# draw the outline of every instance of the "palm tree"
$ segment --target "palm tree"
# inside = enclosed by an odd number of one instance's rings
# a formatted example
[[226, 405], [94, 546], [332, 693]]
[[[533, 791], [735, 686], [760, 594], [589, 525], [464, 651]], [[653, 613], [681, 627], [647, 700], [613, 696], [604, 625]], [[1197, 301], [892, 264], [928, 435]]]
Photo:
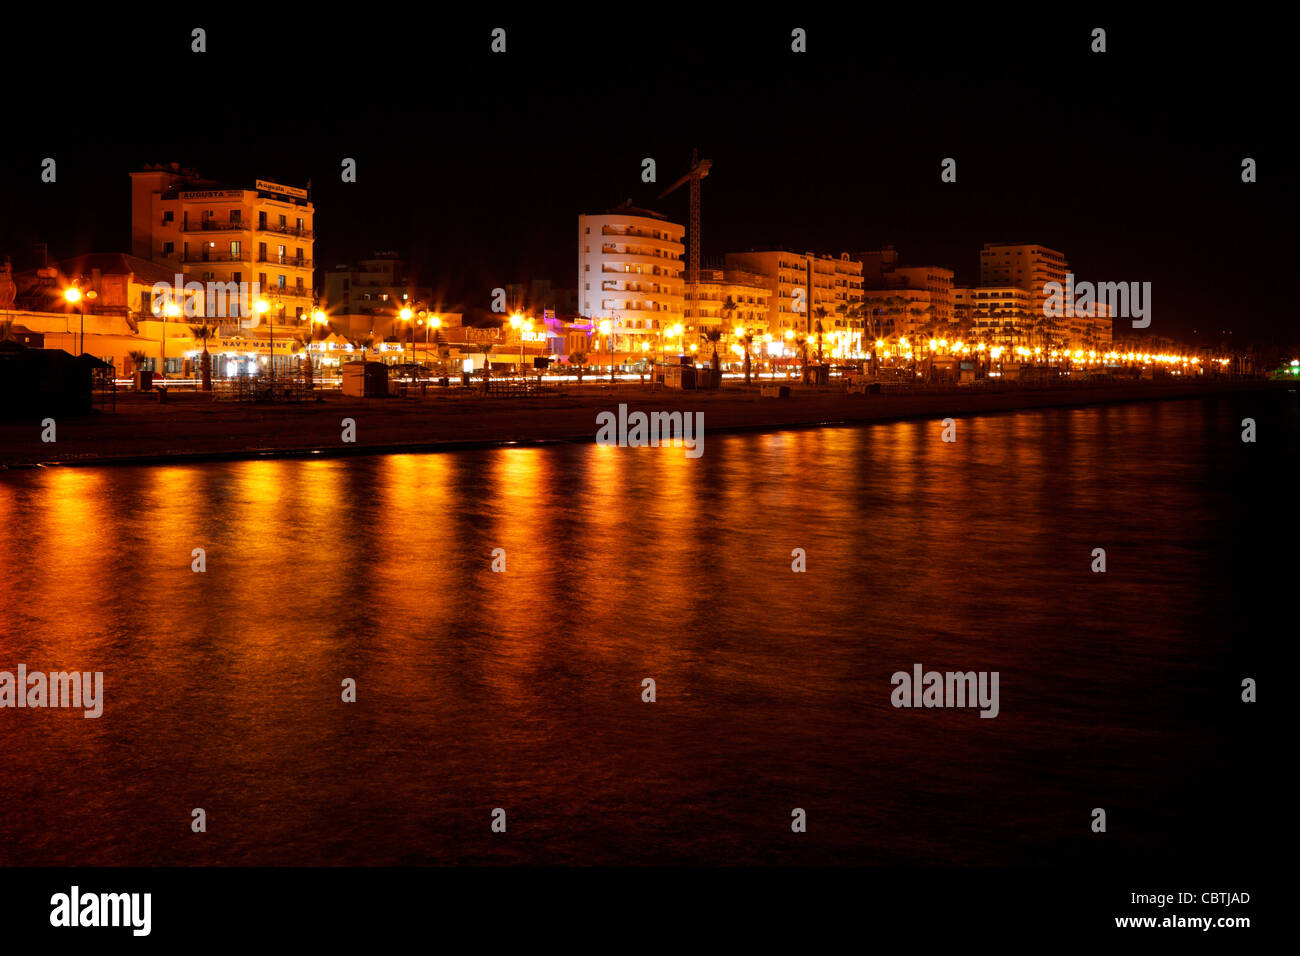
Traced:
[[588, 358], [585, 352], [580, 351], [569, 354], [569, 364], [575, 366], [577, 376], [578, 384], [581, 385], [583, 376]]
[[712, 346], [712, 367], [715, 374], [719, 372], [719, 358], [717, 349], [717, 345], [722, 339], [723, 333], [721, 327], [710, 326], [700, 330], [700, 336]]
[[740, 338], [744, 351], [744, 367], [745, 385], [751, 384], [751, 353], [750, 349], [755, 335], [750, 331], [746, 330]]
[[734, 301], [733, 297], [728, 296], [723, 305], [722, 309], [728, 329], [732, 328], [734, 316], [739, 307], [738, 303]]
[[137, 350], [128, 351], [128, 355], [131, 359], [133, 364], [132, 372], [141, 370], [148, 357], [143, 351]]
[[208, 347], [208, 341], [216, 332], [215, 328], [204, 323], [196, 326], [189, 326], [191, 334], [203, 343], [203, 348], [201, 360], [201, 367], [202, 391], [211, 391], [212, 384], [211, 373], [211, 357]]
[[15, 322], [11, 319], [0, 320], [0, 342], [7, 341], [12, 339], [16, 341], [16, 337], [13, 332]]
[[[900, 296], [891, 296], [886, 300], [885, 307], [890, 318], [892, 331], [901, 334], [905, 326], [903, 320], [908, 313], [908, 304], [906, 299]], [[909, 329], [906, 334], [911, 334]]]
[[366, 351], [374, 345], [374, 336], [367, 333], [361, 333], [349, 337], [350, 343], [356, 348], [360, 350], [362, 363], [366, 363]]
[[796, 336], [795, 340], [801, 352], [801, 382], [807, 384], [809, 380], [808, 357], [808, 352], [807, 348], [808, 338], [805, 333], [799, 332]]
[[829, 314], [827, 310], [823, 306], [819, 306], [814, 310], [813, 314], [816, 319], [815, 330], [817, 337], [817, 354], [819, 365], [823, 360], [822, 340], [823, 330], [823, 321]]
[[313, 332], [308, 331], [294, 335], [293, 341], [298, 350], [302, 352], [302, 370], [305, 387], [310, 390], [313, 382], [313, 370], [311, 361], [310, 346], [314, 339]]
[[494, 347], [493, 343], [488, 342], [484, 342], [478, 344], [472, 351], [482, 353], [484, 357], [484, 363], [483, 367], [485, 383], [491, 377], [491, 366], [488, 357]]

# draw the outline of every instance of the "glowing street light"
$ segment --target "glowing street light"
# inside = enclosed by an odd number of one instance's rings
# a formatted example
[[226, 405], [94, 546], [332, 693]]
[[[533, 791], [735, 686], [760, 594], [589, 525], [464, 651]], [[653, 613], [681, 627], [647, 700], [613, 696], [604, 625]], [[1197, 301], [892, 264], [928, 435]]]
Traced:
[[599, 332], [605, 339], [610, 358], [610, 382], [614, 383], [614, 356], [612, 340], [612, 331], [613, 327], [612, 322], [608, 319], [604, 319], [599, 322], [598, 327]]
[[[85, 350], [84, 343], [84, 306], [81, 302], [83, 297], [79, 288], [74, 285], [64, 290], [64, 297], [67, 302], [77, 307], [80, 319], [80, 343], [77, 354], [84, 354]], [[88, 290], [85, 294], [86, 300], [93, 300], [96, 296], [95, 290]]]

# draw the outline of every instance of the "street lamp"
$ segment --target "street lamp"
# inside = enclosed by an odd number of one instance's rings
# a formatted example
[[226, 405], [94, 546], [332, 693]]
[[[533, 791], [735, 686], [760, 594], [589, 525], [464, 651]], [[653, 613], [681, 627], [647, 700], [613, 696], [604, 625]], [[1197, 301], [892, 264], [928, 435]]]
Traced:
[[519, 361], [518, 365], [520, 374], [526, 379], [526, 373], [524, 367], [524, 347], [526, 334], [532, 331], [534, 323], [532, 319], [525, 318], [517, 312], [511, 316], [510, 323], [515, 330], [519, 337]]
[[181, 314], [180, 307], [173, 298], [168, 300], [162, 311], [163, 319], [163, 326], [161, 338], [161, 363], [160, 376], [165, 382], [166, 378], [166, 337], [167, 331], [166, 326], [168, 322], [169, 318], [177, 316]]
[[[270, 377], [276, 377], [276, 320], [272, 319], [266, 319], [266, 315], [272, 308], [272, 304], [263, 299], [257, 299], [256, 309], [258, 315], [263, 316], [263, 320], [266, 325], [266, 343], [270, 352], [269, 364]], [[285, 305], [277, 296], [273, 307], [282, 312]]]
[[[408, 307], [403, 307], [398, 314], [401, 319], [407, 326], [412, 356], [414, 353], [414, 326], [411, 322], [414, 312]], [[407, 361], [412, 361], [408, 356]]]
[[[64, 298], [68, 303], [76, 306], [79, 314], [80, 322], [80, 344], [78, 350], [79, 355], [85, 353], [84, 340], [84, 306], [81, 301], [82, 294], [79, 288], [74, 285], [64, 290]], [[86, 300], [92, 300], [97, 296], [93, 290], [88, 290], [85, 295]]]
[[274, 372], [273, 326], [267, 319], [266, 316], [272, 306], [264, 299], [259, 299], [255, 306], [255, 310], [262, 316], [262, 320], [267, 324], [269, 340], [269, 373], [273, 378]]
[[612, 341], [612, 324], [610, 320], [606, 319], [601, 321], [598, 327], [601, 334], [606, 337], [606, 344], [610, 354], [610, 382], [614, 383], [614, 357]]

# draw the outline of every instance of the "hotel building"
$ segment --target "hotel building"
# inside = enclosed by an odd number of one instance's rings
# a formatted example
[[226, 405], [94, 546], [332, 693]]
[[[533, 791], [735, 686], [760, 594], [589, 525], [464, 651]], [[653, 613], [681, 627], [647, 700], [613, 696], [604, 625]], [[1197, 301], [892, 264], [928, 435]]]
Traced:
[[952, 303], [958, 326], [969, 330], [969, 334], [977, 341], [1008, 348], [1046, 346], [1053, 344], [1042, 340], [1045, 324], [1049, 322], [1043, 311], [1041, 297], [1015, 285], [973, 287], [960, 287], [952, 289]]
[[578, 220], [578, 285], [579, 315], [590, 319], [594, 328], [607, 319], [612, 324], [613, 352], [641, 352], [643, 343], [656, 350], [661, 330], [683, 322], [685, 305], [683, 267], [685, 228], [652, 211], [623, 206], [604, 215], [579, 215]]
[[844, 341], [855, 340], [854, 348], [860, 347], [861, 332], [866, 326], [862, 319], [848, 316], [863, 303], [862, 263], [845, 253], [838, 258], [807, 253], [799, 254], [781, 250], [770, 250], [726, 254], [727, 268], [742, 270], [761, 277], [768, 290], [767, 331], [777, 340], [783, 339], [786, 331], [811, 333], [815, 330], [819, 309], [824, 309], [826, 314], [821, 321], [826, 334], [840, 333]]
[[[961, 335], [961, 328], [955, 321], [952, 302], [954, 271], [936, 265], [898, 266], [898, 252], [891, 246], [881, 250], [859, 254], [863, 265], [864, 299], [872, 309], [873, 330], [878, 336], [892, 334], [913, 336], [923, 332], [950, 338]], [[880, 331], [883, 318], [885, 331]]]
[[[263, 320], [278, 325], [298, 325], [313, 309], [315, 291], [313, 285], [314, 208], [307, 190], [258, 179], [251, 188], [229, 186], [200, 177], [196, 172], [171, 164], [132, 173], [132, 254], [183, 274], [187, 281], [258, 284], [260, 296], [272, 306]], [[247, 302], [227, 304], [224, 317], [236, 317], [249, 307]]]
[[696, 337], [709, 328], [719, 328], [729, 337], [737, 325], [752, 330], [764, 331], [768, 328], [770, 290], [763, 276], [738, 269], [701, 268], [698, 287], [693, 290], [688, 288], [686, 293], [685, 320], [688, 337]]

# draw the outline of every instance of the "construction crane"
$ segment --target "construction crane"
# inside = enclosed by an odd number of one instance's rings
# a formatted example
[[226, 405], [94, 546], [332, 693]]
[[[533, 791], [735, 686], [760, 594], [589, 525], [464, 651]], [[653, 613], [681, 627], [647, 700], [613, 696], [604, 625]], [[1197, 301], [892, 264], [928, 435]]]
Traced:
[[661, 192], [658, 198], [663, 199], [685, 183], [690, 182], [690, 202], [688, 274], [688, 287], [694, 288], [698, 285], [701, 253], [701, 180], [708, 175], [711, 165], [711, 160], [698, 158], [698, 149], [693, 149], [692, 154], [691, 166], [688, 172]]

